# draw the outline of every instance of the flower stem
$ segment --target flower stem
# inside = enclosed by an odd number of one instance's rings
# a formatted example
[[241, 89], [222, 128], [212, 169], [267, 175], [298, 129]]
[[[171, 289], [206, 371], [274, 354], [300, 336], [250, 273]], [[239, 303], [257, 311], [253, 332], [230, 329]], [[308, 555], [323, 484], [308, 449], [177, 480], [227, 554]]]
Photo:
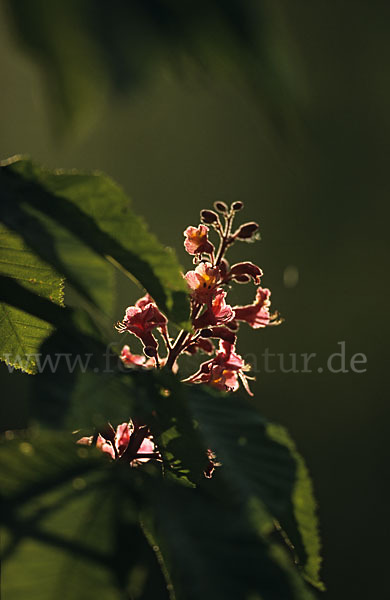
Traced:
[[223, 258], [227, 248], [229, 244], [229, 239], [232, 225], [234, 217], [234, 211], [231, 211], [227, 217], [225, 217], [225, 230], [221, 237], [221, 241], [217, 256], [215, 263], [217, 267]]
[[[166, 367], [171, 370], [175, 361], [179, 355], [185, 347], [189, 341], [189, 339], [193, 336], [193, 332], [189, 332], [186, 330], [181, 330], [173, 346], [169, 350], [168, 358], [166, 363]], [[192, 320], [196, 319], [202, 307], [202, 304], [194, 304], [192, 312]]]

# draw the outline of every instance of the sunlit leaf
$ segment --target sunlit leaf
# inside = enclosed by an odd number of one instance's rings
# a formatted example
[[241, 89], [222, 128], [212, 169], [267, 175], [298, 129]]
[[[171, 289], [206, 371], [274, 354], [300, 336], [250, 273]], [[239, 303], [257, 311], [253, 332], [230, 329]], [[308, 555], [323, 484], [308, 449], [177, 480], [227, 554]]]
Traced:
[[267, 428], [268, 435], [274, 440], [288, 448], [296, 464], [296, 478], [292, 495], [292, 509], [299, 535], [294, 537], [295, 548], [304, 567], [304, 574], [308, 581], [317, 587], [321, 590], [325, 589], [320, 577], [321, 556], [320, 554], [321, 546], [317, 515], [317, 505], [314, 496], [312, 482], [304, 460], [297, 450], [294, 442], [283, 427], [275, 424], [269, 424]]
[[[115, 265], [148, 291], [163, 310], [177, 322], [185, 322], [188, 318], [188, 307], [187, 288], [181, 274], [181, 270], [173, 251], [163, 247], [149, 231], [143, 220], [134, 214], [127, 196], [110, 178], [102, 174], [86, 174], [42, 169], [27, 160], [16, 158], [3, 163], [0, 178], [0, 188], [4, 197], [0, 219], [19, 236], [42, 258], [54, 266], [88, 300], [101, 306], [98, 295], [103, 293], [101, 284], [96, 287], [96, 277], [101, 263], [95, 260], [104, 259], [106, 265]], [[27, 228], [23, 226], [27, 218], [34, 225]], [[74, 244], [74, 250], [68, 251]]]
[[[37, 256], [26, 244], [21, 237], [0, 223], [0, 275], [11, 278], [12, 282], [17, 283], [28, 291], [33, 292], [42, 298], [61, 306], [63, 305], [63, 277], [49, 264]], [[36, 356], [43, 341], [51, 334], [54, 329], [52, 325], [42, 319], [27, 313], [0, 299], [0, 325], [1, 329], [0, 344], [0, 360], [5, 362], [11, 367], [22, 370], [31, 374], [37, 371]], [[2, 285], [7, 286], [7, 280], [2, 278]], [[28, 228], [28, 223], [23, 224]]]

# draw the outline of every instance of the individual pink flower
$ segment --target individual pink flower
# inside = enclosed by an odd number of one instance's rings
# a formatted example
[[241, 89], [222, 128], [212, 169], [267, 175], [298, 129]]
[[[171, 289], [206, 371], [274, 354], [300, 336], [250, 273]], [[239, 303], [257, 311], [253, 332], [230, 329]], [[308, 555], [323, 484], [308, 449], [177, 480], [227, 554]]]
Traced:
[[278, 313], [276, 312], [270, 315], [270, 297], [271, 293], [269, 289], [258, 287], [255, 300], [253, 304], [244, 306], [235, 306], [234, 308], [235, 316], [233, 321], [227, 325], [237, 329], [238, 321], [247, 322], [253, 329], [263, 328], [270, 324], [278, 325], [281, 321], [278, 317]]
[[150, 358], [148, 359], [143, 355], [132, 354], [128, 345], [124, 345], [122, 349], [120, 356], [121, 361], [128, 367], [135, 367], [140, 366], [147, 367], [152, 367], [155, 365], [154, 360]]
[[187, 228], [184, 232], [185, 239], [184, 244], [185, 248], [190, 255], [194, 255], [203, 253], [214, 254], [214, 247], [212, 243], [208, 239], [208, 227], [200, 224], [198, 228], [191, 226], [187, 227]]
[[193, 325], [195, 329], [202, 329], [210, 326], [214, 326], [222, 324], [232, 320], [234, 316], [234, 312], [231, 306], [226, 304], [225, 297], [226, 299], [226, 293], [223, 289], [218, 289], [210, 304], [202, 315], [193, 321]]
[[117, 323], [116, 328], [120, 333], [129, 332], [137, 336], [142, 342], [145, 348], [149, 348], [152, 353], [156, 353], [158, 345], [157, 341], [152, 334], [152, 330], [156, 328], [166, 329], [167, 319], [159, 310], [148, 294], [136, 302], [136, 305], [128, 307], [123, 320]]
[[202, 262], [197, 266], [195, 270], [189, 271], [184, 275], [184, 277], [191, 291], [192, 298], [197, 302], [203, 304], [210, 304], [216, 292], [220, 279], [220, 273], [218, 267], [213, 267], [211, 263], [207, 262]]
[[199, 369], [196, 373], [185, 380], [186, 382], [195, 383], [206, 383], [220, 390], [235, 392], [239, 387], [239, 381], [240, 379], [246, 391], [251, 395], [253, 395], [249, 388], [245, 372], [250, 369], [245, 363], [241, 356], [235, 353], [234, 345], [221, 339], [218, 353], [214, 358], [201, 364]]

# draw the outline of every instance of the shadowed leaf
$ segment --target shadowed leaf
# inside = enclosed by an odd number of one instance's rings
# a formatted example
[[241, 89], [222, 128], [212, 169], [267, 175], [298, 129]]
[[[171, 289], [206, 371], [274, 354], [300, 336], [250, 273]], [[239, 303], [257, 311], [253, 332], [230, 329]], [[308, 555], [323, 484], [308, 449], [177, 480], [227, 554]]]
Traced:
[[[129, 200], [121, 189], [107, 176], [100, 174], [83, 174], [75, 172], [51, 171], [39, 168], [28, 160], [15, 158], [3, 163], [0, 176], [0, 186], [3, 196], [1, 215], [3, 222], [16, 233], [41, 257], [66, 276], [70, 283], [90, 301], [101, 306], [102, 302], [97, 295], [102, 293], [100, 285], [96, 291], [96, 276], [100, 263], [94, 263], [91, 257], [96, 255], [104, 260], [102, 264], [114, 264], [147, 290], [162, 309], [177, 323], [184, 323], [188, 318], [187, 288], [181, 274], [181, 269], [172, 250], [164, 248], [148, 230], [143, 220], [132, 212]], [[35, 227], [25, 227], [26, 219], [33, 219]], [[67, 252], [70, 246], [75, 246], [75, 251]]]

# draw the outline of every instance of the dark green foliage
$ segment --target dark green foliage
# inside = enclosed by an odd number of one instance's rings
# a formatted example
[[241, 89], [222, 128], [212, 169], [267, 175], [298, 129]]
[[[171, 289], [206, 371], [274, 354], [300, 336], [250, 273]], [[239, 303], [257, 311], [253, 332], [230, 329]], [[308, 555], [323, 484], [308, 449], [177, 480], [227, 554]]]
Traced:
[[12, 23], [22, 45], [42, 68], [57, 121], [63, 131], [70, 126], [84, 129], [99, 116], [101, 109], [113, 93], [122, 94], [132, 92], [140, 85], [167, 67], [179, 76], [185, 74], [189, 64], [194, 63], [214, 73], [219, 73], [221, 65], [228, 76], [246, 80], [251, 86], [261, 92], [261, 96], [275, 116], [275, 107], [284, 104], [283, 95], [291, 94], [290, 83], [282, 68], [272, 60], [267, 45], [267, 25], [262, 4], [247, 0], [211, 0], [182, 2], [175, 0], [113, 0], [109, 6], [102, 0], [57, 0], [53, 2], [20, 0], [6, 3]]
[[[39, 295], [58, 302], [62, 301], [62, 275], [93, 307], [95, 317], [110, 310], [113, 292], [112, 271], [114, 264], [146, 288], [162, 308], [177, 322], [183, 322], [188, 316], [188, 303], [186, 297], [186, 287], [180, 273], [180, 267], [173, 253], [162, 247], [149, 231], [143, 221], [132, 212], [129, 200], [118, 186], [106, 176], [48, 171], [37, 167], [27, 160], [15, 158], [2, 165], [0, 175], [0, 188], [1, 198], [0, 215], [2, 226], [1, 271], [30, 290], [35, 289]], [[1, 348], [2, 354], [26, 354], [18, 341], [18, 328], [25, 326], [23, 315], [19, 311], [13, 320], [7, 319], [10, 330], [6, 344]], [[50, 330], [43, 329], [46, 325], [36, 322], [40, 332], [36, 345], [27, 345], [26, 350], [36, 352]], [[33, 372], [34, 366], [29, 364], [26, 370]]]
[[[305, 464], [285, 430], [266, 421], [249, 402], [237, 396], [213, 392], [203, 387], [183, 384], [169, 370], [120, 369], [115, 358], [107, 365], [104, 311], [112, 299], [112, 289], [104, 284], [114, 262], [142, 283], [158, 303], [176, 322], [188, 319], [187, 296], [179, 266], [171, 252], [161, 247], [139, 218], [132, 213], [124, 193], [106, 176], [48, 172], [20, 159], [3, 166], [0, 177], [2, 235], [5, 241], [0, 252], [2, 309], [22, 323], [17, 327], [10, 319], [3, 331], [12, 333], [10, 340], [3, 339], [2, 352], [12, 355], [7, 362], [11, 366], [33, 337], [41, 355], [91, 355], [85, 370], [64, 368], [40, 373], [34, 376], [29, 403], [30, 423], [38, 423], [23, 436], [5, 435], [0, 448], [1, 507], [3, 580], [9, 598], [96, 598], [167, 598], [185, 600], [239, 598], [273, 600], [309, 600], [313, 597], [301, 575], [319, 588], [319, 539], [312, 488]], [[114, 461], [97, 450], [74, 443], [79, 437], [96, 433], [108, 420], [115, 426], [132, 418], [149, 426], [162, 458], [132, 469], [125, 460]], [[84, 308], [62, 307], [62, 284], [65, 276], [84, 302]], [[209, 448], [221, 463], [211, 480], [203, 477]], [[34, 333], [38, 319], [46, 328], [38, 335]]]

